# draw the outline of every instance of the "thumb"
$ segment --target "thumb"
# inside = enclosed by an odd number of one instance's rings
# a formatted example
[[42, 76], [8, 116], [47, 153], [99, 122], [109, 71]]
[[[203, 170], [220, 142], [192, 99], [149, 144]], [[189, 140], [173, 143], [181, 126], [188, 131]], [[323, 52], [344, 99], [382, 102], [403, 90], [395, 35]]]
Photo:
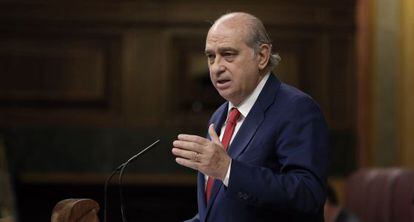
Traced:
[[220, 141], [219, 137], [216, 132], [214, 128], [214, 124], [211, 124], [209, 127], [209, 131], [208, 129], [209, 135], [210, 137], [213, 142], [216, 143], [221, 144]]

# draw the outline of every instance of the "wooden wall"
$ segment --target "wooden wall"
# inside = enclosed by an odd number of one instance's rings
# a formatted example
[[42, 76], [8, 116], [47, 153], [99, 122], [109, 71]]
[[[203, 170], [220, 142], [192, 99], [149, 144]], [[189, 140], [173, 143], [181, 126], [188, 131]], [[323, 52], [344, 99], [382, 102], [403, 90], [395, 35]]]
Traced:
[[248, 1], [213, 2], [177, 1], [48, 1], [39, 2], [25, 1], [2, 1], [0, 6], [0, 122], [2, 126], [29, 125], [33, 126], [42, 125], [86, 127], [139, 129], [145, 131], [165, 130], [173, 133], [185, 130], [204, 134], [207, 118], [222, 101], [210, 84], [203, 54], [205, 35], [211, 22], [224, 12], [233, 11], [245, 11], [253, 13], [263, 20], [274, 41], [274, 49], [282, 56], [282, 62], [275, 70], [281, 79], [300, 88], [314, 97], [321, 106], [328, 120], [333, 137], [334, 163], [343, 172], [349, 171], [354, 159], [356, 106], [355, 101], [354, 44], [354, 0], [336, 2], [321, 0], [265, 1], [260, 4]]
[[[101, 203], [101, 186], [106, 175], [123, 160], [154, 139], [161, 138], [162, 142], [159, 148], [129, 170], [135, 173], [124, 180], [131, 186], [131, 218], [140, 218], [144, 221], [153, 221], [150, 215], [157, 215], [159, 220], [179, 221], [190, 217], [195, 210], [195, 172], [186, 170], [174, 163], [170, 150], [172, 140], [178, 133], [186, 132], [204, 135], [208, 118], [223, 101], [210, 84], [206, 62], [203, 55], [205, 35], [212, 21], [225, 12], [242, 11], [253, 13], [263, 20], [274, 41], [274, 50], [282, 56], [282, 63], [274, 70], [281, 79], [309, 93], [321, 105], [330, 126], [333, 161], [332, 175], [345, 175], [355, 168], [356, 130], [356, 118], [355, 29], [355, 0], [332, 1], [328, 0], [252, 1], [194, 1], [182, 0], [150, 1], [34, 1], [0, 1], [0, 132], [4, 133], [13, 173], [17, 178], [17, 200], [22, 221], [48, 221], [50, 211], [57, 200], [73, 196], [92, 197]], [[176, 196], [169, 190], [182, 190]], [[112, 211], [118, 211], [113, 201]], [[161, 194], [157, 186], [166, 191]], [[160, 203], [172, 203], [167, 207]], [[156, 212], [168, 212], [160, 216]]]
[[360, 0], [358, 4], [357, 58], [358, 62], [357, 82], [358, 86], [358, 120], [359, 162], [361, 167], [386, 167], [395, 166], [412, 168], [414, 163], [413, 142], [412, 135], [414, 131], [413, 104], [412, 98], [414, 82], [412, 76], [414, 68], [411, 63], [414, 48], [411, 40], [413, 36], [413, 22], [414, 14], [411, 0], [392, 1], [382, 0]]
[[38, 123], [116, 126], [153, 126], [183, 123], [188, 116], [180, 117], [180, 112], [192, 112], [179, 107], [181, 98], [186, 96], [189, 73], [190, 56], [202, 56], [205, 34], [211, 21], [224, 12], [242, 10], [254, 13], [264, 21], [270, 31], [275, 42], [275, 48], [284, 59], [278, 71], [283, 78], [313, 95], [322, 106], [333, 129], [348, 129], [353, 126], [352, 103], [353, 63], [353, 1], [343, 1], [339, 4], [326, 1], [314, 1], [311, 5], [307, 1], [269, 2], [262, 4], [244, 2], [223, 3], [219, 1], [208, 3], [197, 3], [189, 1], [103, 1], [78, 2], [67, 1], [36, 3], [29, 1], [1, 2], [0, 17], [1, 26], [0, 47], [0, 103], [1, 123]]
[[414, 135], [414, 101], [412, 97], [414, 90], [414, 65], [412, 61], [414, 57], [414, 45], [412, 41], [414, 38], [414, 2], [409, 0], [404, 0], [401, 4], [401, 15], [400, 19], [401, 25], [400, 42], [399, 46], [401, 49], [401, 73], [399, 74], [397, 95], [398, 94], [398, 126], [398, 161], [400, 165], [405, 167], [414, 168], [414, 152], [413, 148], [414, 144], [414, 140], [412, 135]]

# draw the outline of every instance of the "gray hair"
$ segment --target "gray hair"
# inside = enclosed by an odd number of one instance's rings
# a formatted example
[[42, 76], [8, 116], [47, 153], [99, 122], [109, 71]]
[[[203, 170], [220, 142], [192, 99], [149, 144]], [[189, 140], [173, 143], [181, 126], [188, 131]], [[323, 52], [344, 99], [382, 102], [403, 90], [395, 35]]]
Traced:
[[265, 67], [266, 71], [269, 71], [276, 67], [279, 63], [281, 59], [281, 58], [278, 53], [273, 53], [272, 50], [272, 41], [262, 22], [257, 18], [253, 16], [249, 25], [250, 27], [249, 32], [249, 36], [247, 44], [254, 49], [254, 50], [256, 54], [260, 50], [260, 46], [264, 44], [269, 45], [271, 53], [269, 59], [267, 66]]

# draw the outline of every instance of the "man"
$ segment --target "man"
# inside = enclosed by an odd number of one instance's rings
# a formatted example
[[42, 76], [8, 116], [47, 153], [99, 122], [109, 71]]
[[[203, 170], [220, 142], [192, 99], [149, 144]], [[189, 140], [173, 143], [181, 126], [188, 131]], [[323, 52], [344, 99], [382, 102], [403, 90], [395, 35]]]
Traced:
[[215, 22], [208, 32], [205, 49], [212, 83], [219, 93], [227, 102], [217, 109], [211, 118], [207, 138], [194, 135], [182, 134], [173, 143], [172, 153], [176, 156], [176, 162], [183, 166], [198, 170], [198, 213], [191, 221], [238, 221], [323, 221], [323, 206], [325, 198], [325, 182], [328, 166], [327, 127], [323, 116], [319, 108], [309, 96], [298, 90], [279, 81], [270, 71], [278, 62], [278, 55], [272, 55], [272, 46], [262, 22], [252, 15], [238, 12], [224, 15]]

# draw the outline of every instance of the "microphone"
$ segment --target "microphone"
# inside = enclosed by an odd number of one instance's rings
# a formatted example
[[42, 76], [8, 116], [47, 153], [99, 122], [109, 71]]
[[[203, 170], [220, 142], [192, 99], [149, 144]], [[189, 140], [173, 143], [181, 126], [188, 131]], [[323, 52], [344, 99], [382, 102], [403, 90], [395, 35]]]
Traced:
[[122, 178], [123, 172], [127, 165], [135, 160], [140, 156], [142, 155], [150, 149], [152, 148], [160, 142], [160, 140], [159, 139], [154, 142], [145, 148], [143, 149], [138, 153], [133, 156], [125, 162], [118, 166], [105, 181], [104, 190], [104, 222], [107, 222], [107, 195], [108, 185], [112, 178], [116, 173], [120, 171], [119, 180], [119, 191], [121, 204], [121, 208], [122, 222], [126, 222], [126, 219], [124, 211], [123, 202], [124, 202], [122, 192]]

